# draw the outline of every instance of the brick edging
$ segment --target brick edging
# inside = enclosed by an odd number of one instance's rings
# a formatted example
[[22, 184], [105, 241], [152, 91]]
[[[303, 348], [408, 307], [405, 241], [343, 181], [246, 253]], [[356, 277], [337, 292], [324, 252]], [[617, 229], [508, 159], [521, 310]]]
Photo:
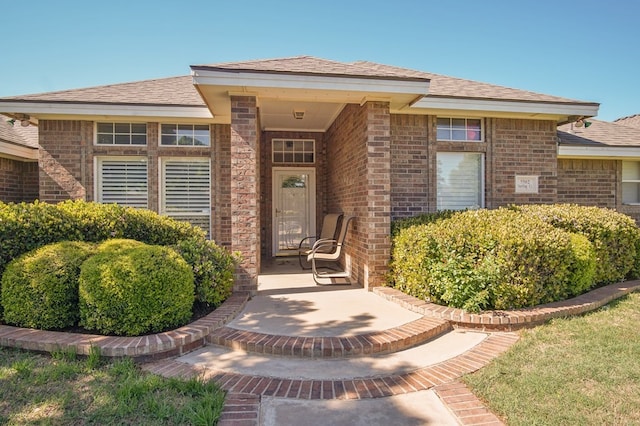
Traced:
[[493, 426], [505, 425], [498, 417], [485, 406], [481, 400], [476, 397], [466, 385], [458, 380], [446, 384], [437, 386], [433, 389], [437, 395], [448, 409], [457, 419], [461, 425], [470, 426], [474, 425]]
[[354, 356], [365, 356], [400, 351], [428, 341], [452, 329], [449, 321], [435, 318], [422, 317], [414, 321], [390, 329], [356, 335], [340, 337], [312, 337], [273, 335], [237, 329], [229, 327], [223, 327], [208, 335], [206, 339], [208, 343], [224, 346], [234, 349], [254, 353], [304, 358], [332, 358]]
[[167, 377], [181, 377], [198, 376], [208, 380], [214, 380], [227, 392], [305, 400], [334, 399], [342, 400], [349, 399], [357, 400], [384, 397], [431, 389], [453, 381], [464, 375], [477, 371], [506, 350], [520, 338], [516, 333], [499, 333], [491, 333], [487, 338], [474, 347], [462, 354], [445, 361], [409, 372], [379, 376], [329, 380], [293, 379], [241, 374], [204, 368], [168, 359], [144, 365], [143, 368], [147, 371]]
[[0, 325], [0, 346], [5, 346], [41, 352], [50, 352], [73, 349], [80, 355], [88, 355], [93, 347], [100, 347], [101, 355], [107, 357], [130, 357], [139, 362], [143, 362], [181, 355], [204, 345], [207, 335], [226, 324], [236, 316], [244, 307], [249, 298], [249, 294], [234, 294], [210, 314], [182, 327], [166, 332], [135, 337], [106, 336], [89, 334], [48, 331]]
[[412, 296], [407, 295], [396, 289], [388, 287], [373, 287], [374, 293], [407, 309], [428, 317], [444, 319], [457, 326], [478, 329], [512, 331], [543, 323], [553, 318], [583, 314], [595, 310], [612, 301], [633, 292], [640, 290], [640, 280], [612, 284], [589, 292], [568, 300], [550, 303], [530, 308], [503, 311], [499, 310], [483, 312], [478, 314], [468, 313], [460, 309], [451, 308], [420, 300]]

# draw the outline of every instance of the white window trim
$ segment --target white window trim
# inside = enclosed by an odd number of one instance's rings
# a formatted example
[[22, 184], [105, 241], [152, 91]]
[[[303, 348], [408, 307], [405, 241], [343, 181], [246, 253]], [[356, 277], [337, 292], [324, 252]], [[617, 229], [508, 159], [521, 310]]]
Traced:
[[[479, 187], [480, 195], [480, 204], [477, 208], [484, 208], [486, 203], [485, 184], [486, 179], [485, 168], [485, 153], [481, 152], [450, 151], [441, 151], [436, 153], [436, 157], [441, 154], [471, 154], [480, 156], [480, 189]], [[436, 207], [439, 211], [440, 209], [437, 205], [438, 193], [438, 189], [436, 185]], [[466, 209], [472, 208], [471, 206]]]
[[621, 187], [621, 192], [622, 190], [621, 197], [622, 205], [635, 206], [640, 206], [640, 202], [631, 202], [625, 201], [624, 196], [624, 184], [627, 183], [638, 184], [636, 185], [640, 186], [640, 179], [624, 179], [624, 167], [625, 163], [635, 163], [636, 167], [640, 167], [640, 161], [624, 160], [626, 161], [622, 161]]
[[147, 157], [141, 156], [96, 156], [94, 159], [94, 200], [100, 203], [104, 203], [101, 193], [102, 192], [103, 182], [101, 170], [101, 165], [103, 161], [134, 161], [144, 163], [147, 167], [147, 206], [144, 208], [149, 208], [149, 181], [148, 174], [149, 170]]
[[[213, 140], [211, 127], [211, 123], [204, 123], [182, 122], [162, 122], [158, 124], [158, 146], [160, 149], [173, 148], [187, 148], [185, 149], [198, 148], [203, 149], [210, 148], [213, 144]], [[162, 145], [162, 125], [177, 125], [202, 126], [206, 125], [209, 129], [209, 145]]]
[[[149, 124], [145, 121], [116, 120], [98, 120], [94, 121], [93, 130], [93, 146], [108, 147], [147, 147], [149, 144]], [[146, 124], [146, 141], [144, 145], [132, 144], [98, 144], [98, 123], [104, 123], [137, 124]]]
[[[271, 158], [272, 164], [282, 165], [293, 164], [303, 164], [307, 165], [315, 164], [317, 156], [316, 141], [315, 139], [288, 138], [271, 138]], [[288, 141], [299, 142], [313, 142], [313, 162], [294, 162], [296, 161], [290, 162], [275, 162], [275, 157], [274, 159], [275, 153], [274, 147], [276, 141], [280, 141], [284, 142]]]
[[[436, 140], [440, 142], [450, 142], [473, 143], [481, 143], [486, 142], [485, 127], [485, 119], [480, 117], [462, 116], [436, 116]], [[466, 125], [466, 120], [480, 120], [480, 130], [481, 136], [480, 140], [474, 140], [466, 139], [462, 140], [452, 139], [439, 139], [437, 135], [438, 130], [437, 119], [447, 119], [451, 120], [456, 119], [465, 119], [465, 127]]]

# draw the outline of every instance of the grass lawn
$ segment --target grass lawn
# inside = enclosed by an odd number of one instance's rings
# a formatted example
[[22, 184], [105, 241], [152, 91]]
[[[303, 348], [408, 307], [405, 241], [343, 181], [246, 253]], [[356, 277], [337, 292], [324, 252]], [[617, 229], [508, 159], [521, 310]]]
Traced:
[[640, 425], [640, 294], [635, 293], [585, 316], [554, 320], [545, 325], [521, 332], [522, 339], [506, 353], [478, 372], [463, 378], [474, 393], [486, 402], [489, 407], [509, 425]]
[[167, 379], [143, 372], [129, 359], [106, 361], [95, 354], [83, 359], [76, 359], [75, 354], [62, 352], [47, 356], [6, 348], [0, 348], [0, 424], [19, 425], [29, 424], [48, 425], [83, 425], [88, 424], [107, 425], [211, 425], [217, 422], [224, 403], [224, 393], [216, 385], [196, 379], [189, 380]]

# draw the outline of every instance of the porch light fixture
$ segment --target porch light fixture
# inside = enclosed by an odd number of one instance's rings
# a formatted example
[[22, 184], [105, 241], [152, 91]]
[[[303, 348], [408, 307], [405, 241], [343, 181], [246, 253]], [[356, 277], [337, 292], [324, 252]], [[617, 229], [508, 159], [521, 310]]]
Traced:
[[14, 126], [14, 125], [16, 121], [16, 119], [11, 119], [7, 120], [7, 122], [10, 126]]
[[296, 120], [300, 120], [304, 118], [305, 112], [304, 110], [295, 110], [294, 108], [293, 113], [293, 115]]
[[592, 123], [585, 120], [583, 119], [585, 118], [579, 118], [575, 123], [575, 127], [581, 128], [579, 127], [585, 127], [585, 128], [589, 127]]

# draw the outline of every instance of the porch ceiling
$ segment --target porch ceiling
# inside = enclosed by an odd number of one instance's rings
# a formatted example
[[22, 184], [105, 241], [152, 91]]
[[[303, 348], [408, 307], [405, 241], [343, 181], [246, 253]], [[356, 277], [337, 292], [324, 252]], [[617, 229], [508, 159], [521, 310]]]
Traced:
[[[285, 130], [326, 131], [345, 105], [350, 103], [359, 104], [369, 101], [382, 101], [389, 102], [392, 111], [407, 107], [421, 95], [414, 93], [407, 94], [401, 93], [369, 92], [313, 89], [234, 86], [223, 86], [203, 84], [198, 84], [196, 79], [196, 86], [215, 118], [216, 122], [231, 123], [231, 109], [230, 96], [256, 96], [258, 103], [262, 130]], [[294, 110], [304, 112], [304, 118], [296, 119], [293, 114]]]

